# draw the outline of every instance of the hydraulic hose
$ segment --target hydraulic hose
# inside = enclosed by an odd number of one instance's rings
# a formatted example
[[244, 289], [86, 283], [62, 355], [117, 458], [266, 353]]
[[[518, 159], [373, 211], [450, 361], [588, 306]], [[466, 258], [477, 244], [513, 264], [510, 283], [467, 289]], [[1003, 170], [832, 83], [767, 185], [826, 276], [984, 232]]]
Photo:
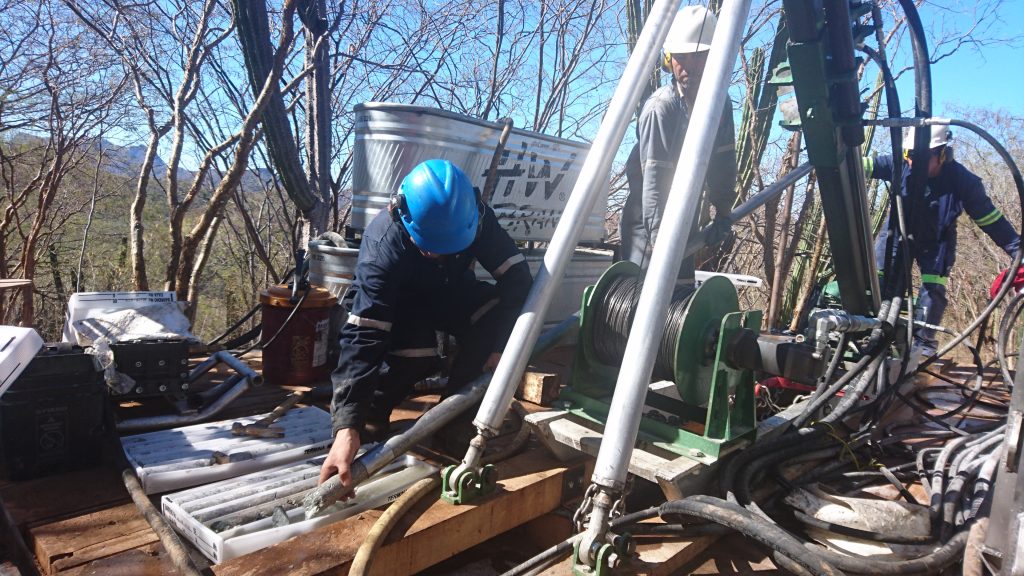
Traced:
[[426, 495], [436, 490], [440, 485], [440, 478], [436, 474], [427, 478], [421, 479], [406, 490], [399, 499], [392, 503], [371, 528], [365, 539], [358, 549], [348, 573], [353, 576], [365, 576], [370, 573], [375, 554], [396, 525], [409, 510]]
[[1007, 343], [1010, 333], [1013, 329], [1022, 311], [1024, 311], [1024, 292], [1014, 296], [1007, 308], [1002, 319], [998, 330], [996, 346], [996, 353], [999, 366], [1002, 377], [1007, 386], [1012, 388], [1014, 384], [1013, 376], [1011, 375], [1007, 358]]
[[532, 557], [524, 562], [505, 572], [500, 576], [524, 576], [535, 573], [562, 557], [572, 552], [573, 548], [578, 540], [584, 535], [580, 533], [574, 535], [568, 539], [553, 546]]
[[[906, 240], [906, 219], [900, 194], [903, 178], [903, 163], [898, 160], [898, 153], [903, 147], [902, 129], [895, 127], [890, 127], [890, 144], [893, 157], [892, 178], [893, 185], [890, 189], [890, 219], [889, 242], [886, 247], [886, 270], [888, 270], [892, 254], [891, 243], [895, 242], [900, 250], [905, 286], [897, 295], [889, 288], [895, 282], [891, 274], [885, 277], [886, 288], [883, 292], [884, 297], [900, 296], [905, 297], [913, 285], [912, 261], [908, 242]], [[876, 39], [879, 47], [877, 52], [866, 44], [859, 48], [874, 61], [882, 74], [889, 118], [898, 118], [902, 110], [894, 78], [885, 56], [884, 39], [881, 26], [882, 18], [878, 4], [872, 3], [872, 17], [876, 25]], [[911, 298], [906, 298], [908, 330], [907, 355], [912, 347], [914, 325], [913, 302]], [[909, 356], [905, 358], [901, 373], [905, 371]]]
[[681, 500], [668, 501], [660, 507], [660, 516], [667, 522], [673, 522], [680, 516], [700, 518], [726, 526], [744, 535], [781, 554], [813, 575], [843, 575], [842, 571], [803, 546], [803, 544], [788, 532], [771, 522], [736, 504], [709, 496], [697, 495]]
[[[915, 116], [919, 118], [927, 118], [932, 116], [932, 103], [930, 65], [926, 38], [923, 25], [913, 0], [899, 0], [911, 32], [912, 47], [915, 76]], [[917, 129], [913, 149], [913, 163], [908, 184], [910, 197], [921, 197], [926, 184], [929, 153], [929, 134]]]

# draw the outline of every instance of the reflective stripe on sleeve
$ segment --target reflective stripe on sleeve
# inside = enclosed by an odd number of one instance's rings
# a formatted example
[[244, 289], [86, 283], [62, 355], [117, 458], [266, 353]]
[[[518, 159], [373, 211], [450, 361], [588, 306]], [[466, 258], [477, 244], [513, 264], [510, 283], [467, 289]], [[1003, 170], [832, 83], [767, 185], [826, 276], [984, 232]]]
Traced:
[[862, 160], [863, 169], [865, 177], [869, 179], [872, 177], [874, 165], [874, 158], [871, 156], [864, 156]]
[[993, 211], [986, 215], [981, 218], [975, 219], [976, 224], [981, 227], [989, 225], [994, 223], [1003, 217], [1003, 213], [996, 207]]
[[506, 260], [499, 266], [495, 270], [492, 275], [496, 279], [500, 278], [507, 270], [516, 264], [523, 262], [525, 262], [525, 258], [521, 253], [517, 253]]
[[346, 322], [355, 326], [373, 328], [390, 332], [392, 328], [393, 323], [384, 321], [361, 317], [350, 313]]
[[946, 287], [948, 281], [948, 277], [944, 277], [939, 275], [931, 274], [921, 274], [921, 283], [927, 283], [938, 284]]
[[478, 321], [488, 312], [492, 309], [501, 301], [497, 298], [493, 298], [495, 299], [490, 300], [483, 305], [479, 308], [471, 315], [470, 319], [470, 323], [474, 324]]

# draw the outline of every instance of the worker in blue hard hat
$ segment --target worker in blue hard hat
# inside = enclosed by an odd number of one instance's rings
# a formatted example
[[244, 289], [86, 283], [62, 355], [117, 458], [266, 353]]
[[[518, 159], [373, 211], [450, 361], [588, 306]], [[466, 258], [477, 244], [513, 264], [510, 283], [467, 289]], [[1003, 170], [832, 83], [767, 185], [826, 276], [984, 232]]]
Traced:
[[[448, 160], [429, 160], [418, 164], [406, 175], [387, 210], [379, 213], [364, 231], [352, 284], [342, 300], [349, 314], [340, 334], [341, 349], [338, 366], [332, 374], [334, 392], [332, 407], [334, 442], [321, 470], [320, 482], [338, 473], [343, 483], [348, 482], [349, 468], [360, 444], [360, 433], [378, 440], [387, 432], [392, 409], [412, 392], [414, 384], [441, 369], [436, 332], [443, 331], [454, 336], [459, 347], [449, 371], [447, 392], [454, 391], [496, 365], [533, 280], [525, 259], [463, 172]], [[472, 268], [478, 261], [495, 280], [494, 284], [477, 280]]]
[[[629, 192], [621, 213], [619, 226], [621, 247], [619, 257], [645, 267], [649, 264], [675, 172], [692, 168], [677, 164], [708, 55], [717, 20], [712, 12], [701, 6], [686, 6], [678, 12], [663, 46], [662, 67], [671, 74], [671, 82], [655, 91], [644, 104], [637, 123], [637, 142], [625, 163]], [[705, 180], [705, 199], [715, 210], [714, 229], [719, 240], [728, 233], [731, 226], [726, 218], [735, 199], [736, 168], [734, 127], [732, 115], [732, 104], [727, 97], [722, 103], [723, 109]], [[683, 260], [678, 278], [693, 281], [694, 263], [691, 257]]]
[[[908, 187], [916, 131], [911, 127], [903, 136], [903, 170], [899, 189], [905, 213], [909, 255], [919, 266], [921, 283], [918, 295], [916, 316], [930, 326], [940, 326], [947, 304], [947, 282], [956, 257], [957, 231], [956, 221], [964, 210], [983, 231], [1011, 257], [1021, 244], [1019, 234], [990, 199], [980, 178], [954, 159], [951, 132], [948, 126], [935, 125], [930, 128], [927, 183], [920, 195], [911, 196]], [[896, 243], [892, 243], [889, 261], [891, 270], [884, 270], [890, 222], [877, 237], [875, 248], [876, 263], [888, 282], [882, 283], [889, 288], [883, 296], [887, 298], [906, 289], [906, 275], [900, 272], [904, 267], [901, 247]], [[864, 158], [865, 177], [892, 181], [894, 160], [890, 154]], [[916, 357], [931, 356], [937, 349], [936, 329], [929, 326], [921, 326], [915, 333]]]

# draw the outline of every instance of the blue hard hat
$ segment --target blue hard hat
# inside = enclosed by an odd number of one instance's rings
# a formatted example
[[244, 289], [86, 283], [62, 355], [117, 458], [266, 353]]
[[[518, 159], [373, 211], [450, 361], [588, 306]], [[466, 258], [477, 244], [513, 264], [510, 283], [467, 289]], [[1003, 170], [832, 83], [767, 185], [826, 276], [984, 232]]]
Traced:
[[446, 160], [432, 159], [418, 164], [403, 179], [400, 190], [404, 200], [399, 211], [400, 219], [416, 245], [423, 250], [438, 254], [452, 254], [463, 251], [470, 246], [475, 239], [479, 217], [476, 194], [468, 178], [458, 167]]

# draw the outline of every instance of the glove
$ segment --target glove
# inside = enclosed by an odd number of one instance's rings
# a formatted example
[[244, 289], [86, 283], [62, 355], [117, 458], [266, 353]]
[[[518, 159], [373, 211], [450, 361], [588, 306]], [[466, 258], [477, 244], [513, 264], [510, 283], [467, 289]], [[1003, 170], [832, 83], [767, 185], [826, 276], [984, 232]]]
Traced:
[[[990, 298], [994, 298], [998, 292], [1001, 286], [1008, 275], [1009, 269], [1005, 269], [996, 277], [991, 286], [990, 291]], [[1024, 287], [1024, 266], [1021, 266], [1017, 271], [1015, 276], [1011, 280], [1014, 292], [1019, 293]]]
[[723, 243], [730, 239], [733, 235], [732, 224], [727, 216], [717, 216], [708, 227], [707, 246], [715, 246]]

